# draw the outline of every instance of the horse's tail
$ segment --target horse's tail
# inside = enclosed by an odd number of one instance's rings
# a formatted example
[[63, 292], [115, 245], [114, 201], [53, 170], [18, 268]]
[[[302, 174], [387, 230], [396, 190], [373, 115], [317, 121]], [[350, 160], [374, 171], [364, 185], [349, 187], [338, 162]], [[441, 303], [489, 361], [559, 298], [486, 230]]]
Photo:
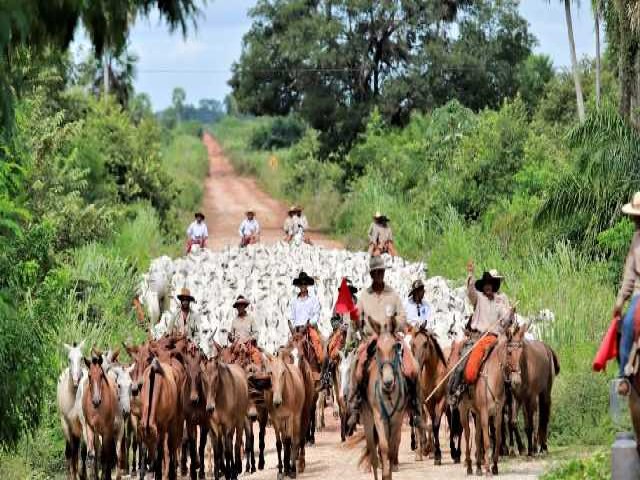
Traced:
[[449, 406], [447, 406], [447, 416], [449, 421], [450, 433], [452, 437], [457, 437], [463, 434], [463, 428], [460, 416], [460, 412], [458, 408], [452, 408]]
[[366, 436], [365, 432], [361, 431], [356, 433], [347, 439], [345, 445], [348, 450], [353, 449], [358, 447], [361, 443], [365, 442], [365, 444], [361, 451], [361, 455], [358, 462], [359, 467], [366, 471], [370, 470], [372, 463], [371, 453], [366, 442]]
[[551, 354], [554, 366], [554, 370], [556, 377], [560, 372], [560, 364], [557, 356], [555, 352], [552, 348], [547, 346], [547, 348]]

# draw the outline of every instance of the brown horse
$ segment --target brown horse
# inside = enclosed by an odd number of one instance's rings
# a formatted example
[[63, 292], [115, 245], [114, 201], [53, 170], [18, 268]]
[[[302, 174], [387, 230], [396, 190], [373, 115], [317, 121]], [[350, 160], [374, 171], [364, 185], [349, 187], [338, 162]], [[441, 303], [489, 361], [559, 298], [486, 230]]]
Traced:
[[[149, 458], [155, 465], [156, 479], [162, 474], [162, 479], [175, 478], [177, 466], [177, 451], [182, 437], [183, 427], [181, 398], [179, 394], [181, 385], [180, 373], [175, 371], [171, 363], [153, 357], [145, 371], [142, 382], [141, 401], [141, 416], [139, 428], [142, 442], [146, 448]], [[145, 478], [145, 463], [141, 462], [140, 478]]]
[[306, 363], [309, 369], [309, 373], [312, 379], [313, 388], [311, 392], [312, 398], [306, 398], [305, 402], [309, 403], [309, 412], [310, 420], [304, 430], [305, 434], [305, 442], [309, 442], [311, 445], [315, 444], [316, 419], [316, 413], [319, 394], [319, 384], [322, 367], [316, 354], [309, 336], [307, 328], [299, 328], [294, 331], [287, 347], [289, 351], [296, 348]]
[[[246, 376], [244, 371], [240, 366], [221, 362], [217, 358], [204, 360], [201, 365], [203, 384], [203, 389], [206, 401], [206, 411], [209, 417], [209, 426], [213, 432], [216, 440], [215, 449], [216, 466], [214, 474], [217, 480], [219, 473], [219, 465], [223, 465], [223, 472], [226, 479], [235, 479], [242, 471], [241, 450], [242, 436], [248, 405], [248, 389]], [[234, 453], [234, 434], [236, 439]]]
[[[281, 480], [285, 475], [295, 479], [298, 469], [304, 470], [304, 458], [300, 455], [305, 439], [304, 431], [301, 424], [305, 403], [305, 383], [302, 371], [294, 364], [290, 362], [289, 353], [282, 351], [276, 356], [269, 356], [267, 362], [267, 371], [271, 380], [271, 389], [265, 392], [265, 399], [274, 428], [276, 436], [276, 446], [278, 458], [278, 479]], [[283, 469], [282, 449], [284, 445], [284, 467]]]
[[[475, 415], [476, 474], [481, 475], [483, 466], [486, 473], [497, 474], [502, 432], [503, 409], [505, 402], [505, 382], [509, 381], [509, 377], [505, 377], [505, 369], [507, 353], [507, 338], [501, 335], [482, 367], [479, 376], [474, 386], [470, 386], [467, 392], [462, 396], [459, 408], [465, 439], [465, 461], [468, 475], [473, 473], [470, 455], [470, 414]], [[491, 427], [496, 434], [492, 456], [492, 464], [489, 468], [489, 453], [491, 449], [490, 434]]]
[[[551, 392], [555, 376], [559, 374], [560, 368], [557, 357], [551, 348], [540, 341], [530, 341], [523, 339], [528, 327], [526, 324], [516, 329], [514, 333], [508, 335], [506, 368], [516, 405], [521, 404], [523, 409], [525, 418], [525, 428], [528, 444], [528, 455], [531, 456], [537, 453], [533, 432], [535, 412], [539, 412], [537, 439], [540, 443], [540, 452], [547, 452], [548, 427], [551, 407]], [[517, 406], [513, 409], [509, 420], [511, 432], [516, 432], [517, 439]]]
[[372, 345], [375, 345], [375, 354], [367, 369], [367, 386], [360, 417], [363, 425], [366, 444], [361, 462], [370, 464], [373, 470], [374, 479], [377, 479], [377, 468], [381, 466], [383, 480], [391, 480], [393, 471], [397, 471], [398, 465], [398, 453], [401, 437], [402, 423], [407, 404], [408, 397], [406, 380], [401, 370], [402, 358], [401, 346], [394, 335], [382, 331]]
[[[84, 359], [88, 370], [88, 380], [83, 394], [82, 405], [83, 414], [85, 419], [84, 434], [88, 450], [87, 465], [92, 476], [97, 479], [96, 452], [100, 444], [102, 445], [101, 456], [102, 479], [110, 480], [115, 454], [115, 439], [118, 434], [115, 420], [118, 413], [118, 402], [115, 384], [102, 368], [103, 358], [101, 352], [93, 351], [91, 360]], [[119, 467], [117, 473], [117, 478], [122, 477]]]
[[[206, 399], [205, 399], [201, 365], [206, 359], [199, 351], [195, 344], [190, 344], [184, 356], [184, 363], [186, 371], [186, 379], [181, 390], [183, 410], [186, 428], [187, 440], [183, 444], [181, 463], [181, 471], [184, 476], [187, 471], [187, 457], [191, 458], [189, 472], [192, 480], [196, 480], [198, 468], [201, 478], [205, 478], [205, 452], [208, 429], [209, 417], [206, 411]], [[196, 453], [197, 433], [200, 428], [200, 445]]]
[[[430, 418], [434, 447], [434, 465], [440, 465], [442, 458], [439, 437], [440, 423], [446, 404], [446, 386], [445, 381], [436, 389], [448, 371], [446, 359], [434, 334], [430, 330], [420, 329], [414, 335], [412, 342], [412, 351], [418, 365], [418, 379], [420, 386], [418, 390], [420, 395], [419, 402], [422, 406], [421, 413], [423, 425], [427, 425], [427, 414]], [[427, 436], [424, 428], [418, 428], [420, 444], [416, 450], [416, 461], [422, 460], [422, 455], [428, 455], [427, 442]]]

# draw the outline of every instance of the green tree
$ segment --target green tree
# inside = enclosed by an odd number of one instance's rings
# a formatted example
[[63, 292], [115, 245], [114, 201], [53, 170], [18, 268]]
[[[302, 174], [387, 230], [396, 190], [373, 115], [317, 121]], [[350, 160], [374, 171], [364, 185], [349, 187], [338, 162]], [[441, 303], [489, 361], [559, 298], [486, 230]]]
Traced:
[[172, 97], [172, 102], [178, 125], [181, 121], [184, 107], [184, 103], [186, 99], [186, 93], [184, 89], [180, 87], [173, 88]]
[[582, 86], [576, 51], [571, 11], [571, 0], [563, 0], [565, 12], [565, 18], [567, 26], [567, 31], [571, 60], [572, 69], [577, 105], [577, 110], [579, 121], [582, 122], [585, 120], [585, 115], [584, 98], [582, 90]]
[[536, 109], [540, 100], [544, 95], [547, 84], [554, 76], [553, 64], [549, 56], [535, 54], [528, 57], [519, 70], [518, 77], [519, 92], [527, 106], [529, 113], [533, 113]]

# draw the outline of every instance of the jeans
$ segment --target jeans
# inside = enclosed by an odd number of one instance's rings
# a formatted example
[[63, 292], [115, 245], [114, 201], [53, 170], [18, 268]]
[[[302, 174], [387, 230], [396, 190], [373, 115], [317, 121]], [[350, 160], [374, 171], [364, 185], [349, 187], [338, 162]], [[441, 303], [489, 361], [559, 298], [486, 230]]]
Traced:
[[640, 295], [636, 295], [632, 299], [628, 309], [622, 321], [620, 349], [619, 357], [620, 355], [619, 372], [620, 376], [624, 376], [624, 369], [628, 361], [634, 338], [634, 319], [636, 308], [638, 307], [638, 303], [640, 299]]

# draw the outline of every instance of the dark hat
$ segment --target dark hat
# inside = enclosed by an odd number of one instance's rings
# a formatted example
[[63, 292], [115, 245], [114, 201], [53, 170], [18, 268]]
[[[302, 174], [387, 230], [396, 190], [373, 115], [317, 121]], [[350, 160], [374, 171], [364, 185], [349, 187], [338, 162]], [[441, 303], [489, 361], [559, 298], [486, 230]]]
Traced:
[[177, 299], [180, 301], [187, 300], [191, 302], [197, 303], [195, 299], [191, 294], [189, 289], [187, 288], [182, 288], [180, 292], [177, 296]]
[[376, 221], [385, 223], [389, 221], [389, 218], [385, 215], [383, 214], [379, 211], [377, 211], [374, 215], [373, 217]]
[[250, 304], [250, 303], [244, 296], [240, 295], [239, 295], [236, 300], [234, 304], [233, 303], [233, 308], [238, 308], [239, 305], [244, 305], [246, 306]]
[[[354, 286], [353, 287], [352, 281], [348, 278], [346, 278], [346, 280], [347, 286], [350, 291], [352, 295], [354, 295], [358, 292], [358, 288]], [[340, 289], [341, 288], [337, 289], [340, 290]]]
[[196, 212], [194, 216], [197, 219], [199, 216], [203, 221], [205, 218], [205, 217], [203, 213], [201, 212]]
[[496, 270], [492, 269], [483, 273], [482, 277], [475, 282], [475, 288], [479, 291], [483, 291], [484, 284], [492, 283], [494, 292], [497, 292], [500, 288], [503, 277]]
[[424, 289], [424, 284], [422, 280], [418, 279], [414, 281], [413, 280], [409, 294], [410, 297], [416, 290], [420, 289]]
[[313, 278], [307, 275], [305, 271], [301, 271], [298, 277], [293, 280], [293, 285], [296, 286], [300, 286], [304, 285], [309, 286], [314, 285], [315, 282]]

